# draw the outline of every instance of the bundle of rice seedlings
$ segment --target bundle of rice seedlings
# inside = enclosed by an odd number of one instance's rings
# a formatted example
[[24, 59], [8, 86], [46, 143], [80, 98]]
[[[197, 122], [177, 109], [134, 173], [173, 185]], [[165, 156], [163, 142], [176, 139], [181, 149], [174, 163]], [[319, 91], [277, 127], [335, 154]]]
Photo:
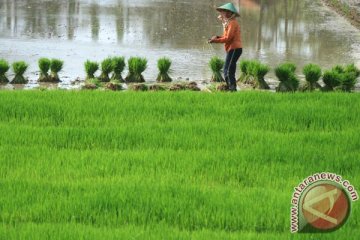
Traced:
[[112, 58], [112, 67], [114, 72], [111, 78], [113, 80], [117, 80], [121, 82], [124, 82], [122, 75], [122, 74], [124, 70], [126, 65], [125, 62], [125, 58], [123, 57], [116, 57]]
[[107, 58], [103, 60], [101, 64], [101, 70], [102, 72], [99, 78], [100, 81], [105, 82], [109, 82], [110, 80], [109, 74], [113, 71], [113, 62], [111, 58]]
[[9, 81], [5, 74], [7, 73], [10, 68], [10, 67], [9, 63], [5, 60], [4, 59], [0, 59], [0, 83], [8, 83]]
[[14, 62], [12, 65], [13, 70], [15, 74], [15, 76], [11, 83], [16, 84], [25, 84], [29, 81], [26, 79], [25, 79], [23, 75], [26, 71], [28, 67], [28, 66], [24, 61], [20, 61], [18, 62]]
[[337, 79], [339, 85], [334, 88], [337, 90], [342, 90], [340, 91], [350, 92], [354, 89], [357, 82], [357, 79], [360, 75], [360, 70], [353, 64], [351, 64], [344, 67], [338, 66], [337, 66], [332, 70], [341, 76]]
[[40, 75], [38, 81], [41, 82], [50, 82], [50, 78], [48, 73], [50, 68], [51, 62], [51, 60], [47, 58], [43, 58], [39, 59], [38, 63], [40, 71]]
[[99, 79], [95, 78], [90, 78], [85, 81], [85, 85], [81, 88], [83, 89], [94, 90], [99, 88], [100, 86], [101, 88], [101, 83]]
[[316, 89], [320, 89], [321, 87], [319, 83], [318, 82], [320, 79], [322, 75], [322, 71], [320, 67], [318, 65], [314, 64], [307, 64], [303, 69], [303, 74], [305, 75], [306, 83], [302, 90], [307, 91], [313, 91]]
[[239, 79], [237, 80], [242, 83], [247, 84], [255, 85], [255, 81], [253, 76], [251, 75], [253, 66], [254, 65], [254, 61], [248, 60], [244, 60], [240, 61], [240, 66], [241, 74]]
[[252, 61], [254, 62], [250, 64], [250, 75], [254, 77], [255, 81], [255, 83], [254, 87], [260, 89], [271, 89], [265, 80], [265, 75], [270, 71], [270, 67], [264, 64], [262, 64], [258, 61]]
[[293, 92], [297, 90], [299, 86], [299, 82], [300, 82], [296, 75], [295, 76], [296, 65], [292, 63], [285, 63], [275, 68], [275, 73], [280, 82], [279, 86], [276, 89], [276, 91], [281, 92]]
[[125, 79], [126, 82], [145, 82], [145, 80], [142, 74], [146, 69], [147, 67], [147, 60], [144, 58], [135, 57], [131, 57], [128, 61], [129, 74], [128, 75]]
[[95, 78], [95, 76], [94, 76], [96, 72], [99, 68], [99, 64], [97, 62], [93, 62], [89, 60], [87, 60], [84, 64], [86, 75], [86, 80]]
[[210, 68], [211, 68], [212, 73], [212, 77], [211, 81], [214, 82], [225, 82], [225, 81], [222, 75], [223, 70], [225, 62], [223, 60], [216, 56], [212, 57], [209, 63]]
[[332, 70], [328, 70], [324, 72], [323, 77], [323, 81], [325, 85], [322, 89], [324, 91], [333, 91], [336, 87], [340, 85], [341, 80], [342, 76], [342, 74], [337, 71], [333, 69]]
[[122, 90], [122, 86], [120, 81], [118, 80], [109, 80], [111, 81], [105, 84], [105, 89], [111, 90], [113, 91], [117, 91]]
[[158, 61], [157, 66], [159, 70], [159, 73], [157, 79], [158, 82], [171, 82], [172, 80], [169, 74], [171, 72], [170, 68], [172, 63], [171, 60], [165, 57], [158, 59]]
[[62, 70], [64, 62], [58, 59], [52, 59], [51, 61], [50, 68], [51, 72], [50, 79], [51, 82], [61, 82], [59, 78], [58, 73]]
[[129, 86], [129, 90], [130, 89], [134, 91], [146, 91], [148, 90], [148, 86], [147, 85], [142, 83], [137, 83], [139, 84], [132, 84]]

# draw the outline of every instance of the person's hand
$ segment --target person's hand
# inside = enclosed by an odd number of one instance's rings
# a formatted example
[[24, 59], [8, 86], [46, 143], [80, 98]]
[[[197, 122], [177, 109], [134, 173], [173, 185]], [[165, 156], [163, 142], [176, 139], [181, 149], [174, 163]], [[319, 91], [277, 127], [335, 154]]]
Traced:
[[208, 42], [209, 43], [213, 43], [215, 39], [219, 38], [216, 36], [214, 36], [210, 38]]

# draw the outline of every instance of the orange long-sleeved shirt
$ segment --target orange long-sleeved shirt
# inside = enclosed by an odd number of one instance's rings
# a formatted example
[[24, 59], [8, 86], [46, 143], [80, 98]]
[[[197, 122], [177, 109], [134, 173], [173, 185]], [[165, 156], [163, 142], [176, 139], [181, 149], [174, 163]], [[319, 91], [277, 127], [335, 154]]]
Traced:
[[240, 25], [239, 24], [236, 19], [231, 19], [227, 27], [225, 28], [223, 36], [222, 36], [218, 38], [213, 41], [215, 43], [225, 43], [225, 48], [226, 52], [228, 52], [233, 49], [242, 48], [241, 33]]

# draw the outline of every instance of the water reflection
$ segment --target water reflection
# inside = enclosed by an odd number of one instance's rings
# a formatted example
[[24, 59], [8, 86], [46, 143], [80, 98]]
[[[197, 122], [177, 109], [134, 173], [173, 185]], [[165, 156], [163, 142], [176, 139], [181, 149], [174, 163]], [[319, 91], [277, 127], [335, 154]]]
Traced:
[[[113, 43], [144, 51], [151, 48], [160, 48], [175, 51], [179, 49], [195, 49], [201, 51], [207, 38], [212, 34], [221, 34], [222, 28], [216, 19], [217, 12], [213, 9], [222, 1], [210, 0], [166, 0], [162, 1], [146, 0], [105, 0], [101, 1], [91, 0], [21, 0], [0, 0], [0, 40], [9, 38], [24, 39], [44, 39], [69, 40], [77, 44], [81, 42], [95, 42], [103, 44]], [[233, 2], [241, 9], [241, 22], [245, 52], [243, 56], [257, 58], [272, 64], [276, 64], [283, 61], [290, 60], [302, 65], [309, 61], [317, 62], [327, 67], [335, 63], [358, 60], [350, 54], [359, 38], [351, 37], [343, 32], [352, 30], [331, 29], [326, 26], [328, 17], [319, 1], [303, 0], [237, 0]], [[216, 47], [216, 54], [223, 54], [223, 47]]]

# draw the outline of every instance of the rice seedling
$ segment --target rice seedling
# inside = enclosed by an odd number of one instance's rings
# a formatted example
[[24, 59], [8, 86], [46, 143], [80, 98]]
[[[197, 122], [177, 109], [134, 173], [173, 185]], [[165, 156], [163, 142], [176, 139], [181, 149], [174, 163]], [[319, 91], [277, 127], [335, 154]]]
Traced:
[[52, 59], [51, 61], [50, 68], [51, 72], [50, 76], [51, 82], [61, 82], [61, 81], [58, 74], [63, 68], [64, 62], [58, 59]]
[[15, 76], [13, 80], [10, 82], [13, 84], [25, 84], [29, 81], [23, 76], [26, 71], [28, 67], [28, 64], [23, 61], [17, 61], [19, 62], [14, 62], [12, 65], [13, 70], [15, 74]]
[[250, 75], [254, 77], [255, 81], [255, 86], [253, 87], [260, 89], [271, 89], [265, 80], [265, 75], [270, 71], [270, 67], [257, 61], [253, 61], [250, 65]]
[[6, 78], [6, 74], [10, 68], [10, 67], [9, 63], [5, 60], [4, 59], [0, 59], [0, 83], [8, 83], [9, 81], [7, 77]]
[[255, 86], [256, 84], [256, 82], [253, 75], [253, 70], [252, 70], [254, 67], [255, 61], [249, 60], [241, 60], [240, 62], [240, 66], [241, 74], [239, 80], [238, 78], [238, 82]]
[[147, 60], [144, 58], [135, 57], [131, 57], [128, 61], [128, 64], [129, 72], [126, 78], [125, 79], [126, 82], [145, 82], [145, 80], [142, 74], [146, 69], [147, 67]]
[[103, 82], [109, 82], [110, 80], [109, 74], [113, 71], [113, 60], [110, 58], [106, 58], [108, 59], [104, 59], [101, 63], [101, 70], [102, 72], [99, 78], [100, 81]]
[[[320, 92], [289, 94], [274, 94], [266, 92], [244, 92], [237, 95], [197, 93], [186, 91], [175, 93], [166, 91], [140, 94], [130, 91], [121, 94], [101, 91], [0, 91], [0, 118], [2, 122], [0, 130], [0, 166], [1, 184], [0, 239], [50, 239], [104, 239], [142, 239], [305, 239], [303, 234], [291, 235], [289, 231], [290, 199], [296, 185], [311, 173], [327, 171], [338, 173], [355, 184], [360, 182], [358, 145], [360, 138], [357, 124], [360, 120], [360, 95], [335, 92], [326, 95]], [[355, 201], [351, 206], [350, 220], [338, 231], [324, 234], [307, 234], [305, 238], [313, 239], [359, 239], [360, 205]]]
[[341, 90], [342, 91], [349, 92], [353, 90], [357, 82], [357, 79], [360, 75], [360, 70], [356, 68], [354, 64], [351, 64], [344, 67], [339, 65], [338, 65], [332, 68], [332, 69], [325, 72], [323, 77], [323, 81], [325, 85], [322, 90], [325, 91]]
[[123, 89], [120, 81], [118, 80], [109, 80], [111, 81], [105, 84], [105, 89], [111, 90], [114, 91], [118, 91]]
[[147, 85], [142, 83], [134, 83], [136, 84], [131, 84], [129, 87], [130, 90], [137, 91], [148, 91], [149, 89]]
[[275, 69], [275, 73], [280, 82], [279, 85], [276, 89], [279, 92], [293, 92], [297, 90], [299, 86], [299, 80], [295, 74], [296, 67], [295, 64], [291, 63], [284, 63], [279, 66]]
[[43, 58], [39, 59], [38, 63], [40, 71], [40, 75], [38, 81], [41, 82], [50, 82], [51, 80], [48, 73], [50, 68], [51, 62], [51, 60], [47, 58]]
[[170, 71], [171, 72], [170, 68], [172, 63], [171, 60], [165, 57], [158, 59], [157, 65], [159, 72], [159, 73], [156, 80], [159, 82], [171, 82], [172, 80], [172, 79], [169, 75]]
[[111, 59], [113, 60], [112, 61], [113, 69], [114, 72], [111, 78], [113, 80], [117, 80], [121, 82], [124, 82], [122, 75], [122, 74], [124, 70], [126, 65], [125, 62], [125, 58], [123, 57], [115, 57]]
[[89, 60], [87, 60], [84, 64], [86, 75], [86, 80], [90, 79], [94, 79], [95, 78], [95, 74], [98, 70], [99, 68], [99, 64], [97, 62], [93, 62]]
[[306, 83], [302, 90], [305, 91], [313, 91], [316, 89], [321, 89], [321, 85], [317, 82], [321, 79], [322, 73], [321, 67], [315, 64], [307, 64], [303, 69], [303, 74], [305, 75]]
[[100, 88], [102, 86], [101, 81], [97, 78], [91, 78], [86, 80], [84, 86], [83, 85], [82, 89], [93, 90]]
[[209, 63], [210, 68], [212, 72], [212, 76], [211, 81], [214, 82], [225, 82], [225, 81], [222, 75], [223, 70], [225, 62], [223, 60], [216, 56], [215, 56], [213, 57], [212, 57]]

